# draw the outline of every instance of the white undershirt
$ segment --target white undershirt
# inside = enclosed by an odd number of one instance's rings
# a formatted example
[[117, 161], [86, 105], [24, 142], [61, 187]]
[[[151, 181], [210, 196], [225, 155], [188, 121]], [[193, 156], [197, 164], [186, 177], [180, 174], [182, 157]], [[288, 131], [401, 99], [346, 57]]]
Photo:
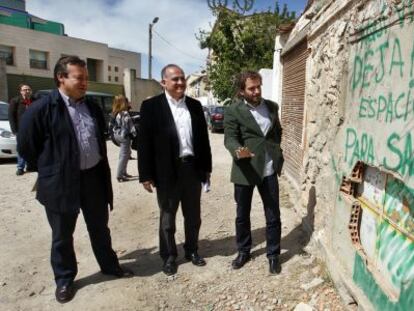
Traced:
[[165, 93], [167, 98], [168, 103], [172, 113], [176, 128], [179, 142], [179, 157], [183, 157], [187, 156], [194, 155], [193, 148], [192, 139], [193, 141], [192, 133], [192, 129], [191, 116], [189, 112], [188, 108], [185, 102], [185, 95], [177, 101], [166, 91]]
[[[271, 121], [269, 111], [266, 105], [262, 99], [260, 104], [256, 107], [250, 104], [246, 100], [245, 102], [249, 108], [250, 111], [260, 128], [265, 137], [271, 127]], [[273, 161], [266, 149], [265, 156], [265, 163], [264, 167], [263, 176], [266, 177], [274, 174]]]

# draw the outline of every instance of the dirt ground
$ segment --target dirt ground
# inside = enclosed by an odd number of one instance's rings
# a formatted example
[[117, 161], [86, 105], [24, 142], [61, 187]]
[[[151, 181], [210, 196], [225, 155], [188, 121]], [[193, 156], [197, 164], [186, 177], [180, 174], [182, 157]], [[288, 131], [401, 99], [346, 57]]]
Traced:
[[[83, 218], [79, 217], [74, 238], [79, 270], [75, 284], [77, 291], [73, 301], [63, 305], [56, 303], [54, 295], [55, 286], [49, 261], [51, 234], [43, 207], [34, 199], [34, 194], [31, 190], [36, 178], [36, 172], [16, 177], [14, 161], [0, 161], [1, 186], [0, 195], [0, 310], [231, 310], [313, 310], [346, 310], [334, 288], [322, 263], [316, 258], [313, 247], [301, 229], [301, 221], [295, 213], [289, 194], [291, 190], [285, 178], [280, 178], [280, 202], [282, 218], [282, 274], [269, 276], [265, 250], [264, 217], [260, 198], [255, 191], [251, 216], [254, 247], [252, 251], [253, 260], [240, 270], [231, 270], [231, 261], [236, 255], [234, 232], [235, 205], [233, 198], [233, 186], [229, 181], [231, 159], [223, 144], [223, 133], [210, 134], [213, 153], [213, 169], [211, 191], [202, 195], [202, 223], [200, 235], [199, 252], [207, 261], [206, 267], [197, 267], [183, 260], [183, 225], [181, 212], [177, 216], [178, 274], [167, 278], [161, 271], [161, 262], [158, 252], [158, 211], [155, 194], [146, 193], [137, 180], [119, 184], [113, 176], [115, 208], [110, 217], [110, 225], [114, 247], [122, 265], [135, 271], [135, 276], [127, 279], [117, 279], [102, 275], [93, 256]], [[108, 141], [109, 158], [112, 171], [116, 171], [118, 148]], [[128, 167], [129, 174], [137, 174], [136, 160], [131, 160]]]

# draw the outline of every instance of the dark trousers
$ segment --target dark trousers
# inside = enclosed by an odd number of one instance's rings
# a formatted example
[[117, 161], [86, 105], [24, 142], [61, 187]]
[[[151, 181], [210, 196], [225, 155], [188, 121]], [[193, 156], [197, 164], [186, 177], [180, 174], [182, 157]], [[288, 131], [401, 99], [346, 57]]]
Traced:
[[[106, 271], [112, 271], [119, 266], [117, 257], [111, 246], [111, 240], [110, 231], [108, 227], [109, 212], [104, 196], [105, 187], [104, 182], [103, 173], [100, 163], [92, 168], [81, 172], [81, 208], [89, 235], [93, 251], [101, 270]], [[77, 264], [73, 241], [73, 234], [75, 229], [78, 213], [56, 213], [46, 207], [46, 212], [49, 223], [52, 229], [51, 263], [53, 270], [57, 286], [67, 285], [72, 283], [77, 273]]]
[[175, 240], [176, 224], [175, 226], [176, 214], [180, 201], [184, 220], [185, 239], [184, 248], [186, 253], [196, 252], [198, 248], [198, 237], [201, 224], [200, 209], [201, 183], [191, 160], [190, 162], [180, 163], [177, 174], [177, 180], [175, 184], [171, 185], [158, 185], [157, 190], [157, 197], [160, 210], [159, 240], [160, 256], [164, 261], [173, 260], [177, 257], [177, 249]]
[[[274, 174], [264, 178], [261, 184], [257, 185], [257, 187], [263, 203], [266, 221], [267, 258], [272, 258], [278, 256], [280, 253], [281, 225], [279, 203], [279, 190], [277, 176]], [[250, 253], [252, 244], [251, 229], [250, 215], [253, 192], [255, 185], [248, 185], [250, 186], [235, 184], [235, 200], [237, 204], [237, 214], [235, 223], [236, 227], [236, 240], [238, 251], [241, 253]]]

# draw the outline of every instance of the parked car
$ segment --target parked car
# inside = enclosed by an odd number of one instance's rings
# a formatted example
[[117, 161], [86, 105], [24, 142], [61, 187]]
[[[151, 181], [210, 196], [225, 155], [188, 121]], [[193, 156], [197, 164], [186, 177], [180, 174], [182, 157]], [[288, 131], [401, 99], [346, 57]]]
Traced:
[[16, 141], [16, 137], [11, 131], [8, 116], [8, 103], [0, 101], [0, 158], [14, 158], [17, 156], [16, 147], [17, 143]]
[[213, 106], [209, 108], [209, 117], [208, 124], [210, 129], [212, 133], [216, 132], [218, 130], [223, 130], [224, 128], [224, 111], [225, 107], [221, 106]]
[[[96, 103], [102, 110], [104, 112], [106, 128], [104, 129], [105, 135], [109, 136], [108, 130], [108, 126], [110, 119], [112, 111], [112, 105], [114, 97], [114, 95], [106, 93], [87, 91], [86, 93], [86, 97], [90, 100]], [[38, 98], [48, 95], [53, 90], [49, 89], [47, 90], [40, 90], [35, 93], [35, 97]]]

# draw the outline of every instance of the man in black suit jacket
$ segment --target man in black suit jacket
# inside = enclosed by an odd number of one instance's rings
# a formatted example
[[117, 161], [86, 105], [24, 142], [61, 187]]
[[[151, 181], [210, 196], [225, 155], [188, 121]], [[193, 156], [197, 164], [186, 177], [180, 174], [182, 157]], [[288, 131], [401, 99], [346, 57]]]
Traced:
[[180, 201], [183, 213], [185, 232], [185, 258], [198, 266], [202, 266], [206, 264], [205, 260], [198, 255], [198, 236], [201, 223], [200, 212], [201, 183], [209, 180], [212, 167], [211, 153], [206, 122], [200, 102], [185, 95], [186, 82], [183, 70], [176, 65], [172, 64], [163, 67], [161, 84], [165, 90], [163, 94], [153, 97], [143, 102], [141, 109], [138, 154], [139, 179], [147, 191], [152, 192], [152, 187], [156, 187], [158, 203], [160, 210], [160, 226], [159, 231], [160, 247], [160, 255], [163, 260], [163, 272], [168, 275], [176, 274], [177, 268], [176, 261], [177, 253], [175, 238], [175, 218]]
[[110, 170], [107, 157], [106, 143], [103, 130], [106, 126], [101, 108], [84, 98], [87, 88], [88, 75], [85, 62], [75, 56], [66, 56], [59, 59], [54, 70], [54, 78], [58, 88], [49, 95], [33, 103], [23, 116], [18, 137], [18, 151], [29, 164], [38, 168], [37, 197], [38, 201], [45, 206], [47, 217], [52, 230], [52, 239], [51, 262], [57, 287], [55, 295], [58, 302], [63, 303], [72, 299], [74, 295], [73, 282], [77, 272], [77, 263], [73, 243], [73, 234], [79, 212], [82, 211], [90, 237], [92, 248], [102, 273], [122, 277], [127, 273], [120, 266], [116, 255], [112, 248], [110, 232], [108, 225], [108, 207], [112, 209], [113, 199]]
[[[10, 126], [12, 133], [17, 136], [19, 127], [19, 124], [24, 113], [30, 105], [35, 99], [32, 94], [32, 90], [30, 86], [26, 84], [20, 84], [18, 88], [20, 95], [14, 97], [10, 100], [8, 113], [9, 117]], [[16, 175], [23, 175], [25, 171], [26, 163], [24, 159], [17, 153], [17, 168]], [[34, 168], [27, 167], [26, 171], [33, 171]]]

